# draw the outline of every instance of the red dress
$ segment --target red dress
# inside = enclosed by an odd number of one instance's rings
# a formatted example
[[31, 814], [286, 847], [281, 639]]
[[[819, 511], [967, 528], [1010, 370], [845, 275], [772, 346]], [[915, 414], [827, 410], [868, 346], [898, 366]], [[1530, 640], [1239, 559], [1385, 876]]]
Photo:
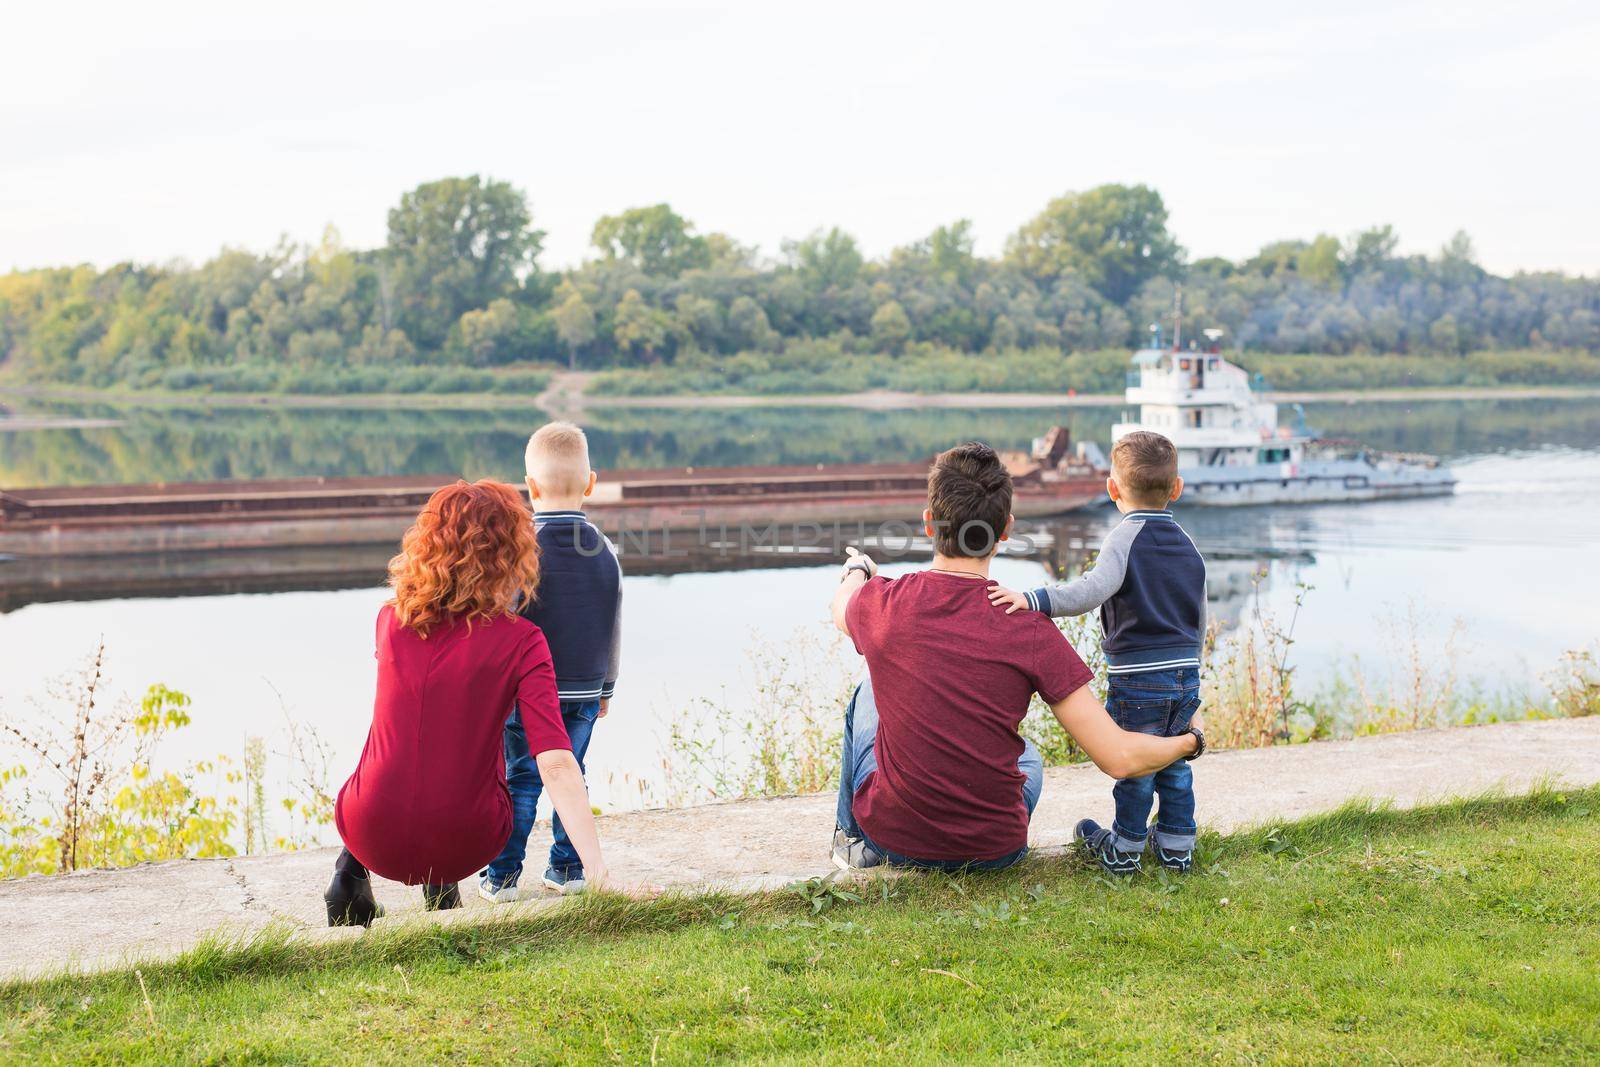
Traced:
[[376, 630], [377, 688], [373, 720], [358, 766], [339, 793], [335, 809], [336, 827], [347, 848], [365, 867], [385, 878], [410, 884], [457, 882], [471, 876], [501, 852], [513, 825], [504, 769], [503, 729], [515, 699], [532, 753], [571, 748], [560, 713], [551, 654], [540, 628], [515, 614], [439, 625], [425, 639], [398, 622], [387, 604], [379, 612]]

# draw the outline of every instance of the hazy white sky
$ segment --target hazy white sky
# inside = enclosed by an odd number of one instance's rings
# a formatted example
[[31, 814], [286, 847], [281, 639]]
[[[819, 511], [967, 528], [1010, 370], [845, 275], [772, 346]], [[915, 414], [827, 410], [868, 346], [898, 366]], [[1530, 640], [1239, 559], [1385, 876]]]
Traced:
[[357, 248], [382, 243], [386, 212], [404, 189], [439, 176], [483, 172], [526, 190], [547, 240], [546, 267], [579, 261], [598, 215], [665, 199], [705, 231], [722, 230], [773, 255], [782, 239], [837, 223], [877, 255], [958, 217], [970, 217], [986, 253], [1054, 195], [1108, 181], [1146, 182], [1160, 189], [1190, 256], [1247, 254], [1269, 240], [1393, 222], [1406, 250], [1433, 250], [1459, 227], [1471, 233], [1486, 267], [1600, 273], [1600, 5], [1589, 2], [1084, 3], [672, 3], [284, 2], [269, 4], [61, 2], [11, 5], [0, 27], [0, 269], [77, 262], [204, 260], [225, 244], [263, 249], [282, 235], [312, 241], [330, 221]]

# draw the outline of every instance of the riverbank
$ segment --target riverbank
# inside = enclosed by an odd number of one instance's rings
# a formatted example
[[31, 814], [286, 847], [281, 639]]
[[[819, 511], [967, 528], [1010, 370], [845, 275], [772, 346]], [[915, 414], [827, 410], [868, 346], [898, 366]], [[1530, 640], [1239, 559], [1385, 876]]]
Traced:
[[603, 896], [545, 909], [502, 908], [489, 920], [380, 926], [339, 945], [312, 946], [276, 931], [236, 947], [213, 944], [166, 965], [0, 988], [0, 1055], [10, 1060], [347, 1062], [353, 1046], [369, 1062], [525, 1060], [531, 1062], [935, 1062], [979, 1060], [1143, 1062], [1167, 1058], [1256, 1062], [1588, 1062], [1600, 1055], [1596, 870], [1591, 857], [1600, 789], [1470, 799], [1403, 812], [1352, 804], [1321, 816], [1200, 840], [1201, 866], [1185, 878], [1149, 873], [1113, 883], [1078, 858], [1036, 858], [1001, 874], [805, 882], [778, 893], [672, 896], [648, 903]]
[[[456, 393], [428, 395], [410, 393], [325, 395], [173, 392], [156, 390], [107, 390], [72, 387], [0, 385], [0, 399], [106, 404], [111, 406], [189, 408], [244, 408], [264, 410], [483, 410], [540, 408], [555, 415], [574, 415], [586, 409], [676, 409], [845, 408], [867, 410], [1075, 408], [1109, 407], [1125, 403], [1120, 393], [979, 392], [918, 393], [888, 390], [869, 390], [847, 393], [728, 395], [597, 395], [586, 392], [590, 372], [568, 372], [556, 375], [542, 391], [524, 397], [502, 393]], [[1318, 391], [1300, 390], [1262, 393], [1264, 400], [1277, 402], [1394, 403], [1477, 399], [1522, 400], [1600, 397], [1600, 386], [1588, 385], [1396, 387]], [[73, 428], [114, 423], [103, 419], [59, 420]], [[56, 428], [54, 421], [49, 426], [17, 425], [21, 429]]]
[[[0, 911], [19, 918], [0, 942], [0, 977], [49, 974], [66, 969], [99, 970], [172, 957], [196, 947], [220, 929], [237, 936], [283, 926], [308, 943], [347, 939], [358, 934], [324, 927], [320, 894], [336, 850], [319, 849], [230, 859], [175, 861], [122, 869], [0, 881]], [[1359, 798], [1408, 807], [1497, 790], [1521, 793], [1547, 783], [1573, 789], [1600, 784], [1600, 717], [1455, 728], [1217, 753], [1194, 764], [1201, 823], [1218, 832], [1327, 812]], [[772, 889], [827, 873], [834, 798], [829, 793], [603, 816], [599, 828], [619, 879], [661, 884], [677, 890], [747, 892]], [[1075, 819], [1107, 809], [1110, 781], [1091, 765], [1048, 769], [1043, 797], [1033, 821], [1032, 845], [1048, 854], [1067, 847]], [[543, 906], [551, 899], [494, 910], [468, 892], [466, 908], [440, 917], [422, 912], [417, 890], [380, 881], [375, 888], [396, 924], [410, 917], [453, 924]]]

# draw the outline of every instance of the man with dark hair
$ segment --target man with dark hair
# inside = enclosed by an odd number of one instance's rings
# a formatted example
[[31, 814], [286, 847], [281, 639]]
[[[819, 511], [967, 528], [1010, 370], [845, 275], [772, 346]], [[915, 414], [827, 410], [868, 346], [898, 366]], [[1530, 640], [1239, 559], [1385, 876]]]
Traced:
[[936, 547], [932, 567], [892, 580], [877, 576], [874, 562], [850, 548], [832, 604], [832, 618], [867, 661], [870, 680], [859, 685], [846, 713], [834, 861], [843, 868], [890, 864], [948, 869], [1009, 866], [1026, 854], [1028, 823], [1043, 786], [1043, 759], [1018, 733], [1033, 693], [1039, 693], [1062, 725], [1102, 770], [1118, 779], [1148, 774], [1204, 750], [1200, 726], [1178, 737], [1157, 737], [1123, 731], [1113, 723], [1088, 687], [1091, 674], [1053, 623], [1039, 612], [995, 612], [988, 601], [990, 559], [1011, 531], [1012, 480], [998, 454], [986, 445], [968, 442], [938, 456], [930, 473], [925, 526]]

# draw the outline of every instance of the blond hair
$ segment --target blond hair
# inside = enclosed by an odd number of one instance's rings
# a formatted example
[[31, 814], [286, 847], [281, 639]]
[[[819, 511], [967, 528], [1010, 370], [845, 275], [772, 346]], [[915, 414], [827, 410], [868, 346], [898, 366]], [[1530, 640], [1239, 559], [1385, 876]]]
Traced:
[[1140, 430], [1129, 433], [1119, 439], [1113, 447], [1111, 457], [1113, 474], [1121, 490], [1135, 505], [1162, 507], [1170, 501], [1178, 476], [1178, 456], [1176, 447], [1170, 439], [1156, 432]]
[[525, 454], [526, 474], [537, 484], [541, 493], [556, 496], [580, 495], [587, 487], [591, 469], [586, 435], [582, 429], [571, 422], [557, 421], [542, 426], [530, 437]]

